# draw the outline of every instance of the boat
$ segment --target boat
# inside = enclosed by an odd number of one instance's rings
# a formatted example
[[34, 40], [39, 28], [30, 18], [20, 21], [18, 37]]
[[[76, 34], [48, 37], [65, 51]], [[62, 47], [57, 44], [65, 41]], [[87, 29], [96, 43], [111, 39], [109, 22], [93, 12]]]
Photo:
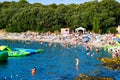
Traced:
[[41, 53], [39, 52], [44, 52], [44, 50], [42, 49], [32, 49], [20, 48], [15, 48], [12, 50], [19, 51], [17, 50], [21, 51], [30, 52], [32, 54]]
[[8, 52], [4, 51], [0, 51], [0, 62], [6, 61], [8, 58]]

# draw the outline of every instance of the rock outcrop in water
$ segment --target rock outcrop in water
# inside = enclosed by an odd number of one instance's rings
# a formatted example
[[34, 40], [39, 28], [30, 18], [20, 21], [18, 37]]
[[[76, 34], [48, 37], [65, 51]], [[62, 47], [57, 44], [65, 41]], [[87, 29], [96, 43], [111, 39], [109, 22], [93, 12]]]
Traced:
[[100, 59], [102, 63], [102, 65], [109, 69], [116, 70], [120, 70], [120, 57], [115, 57], [117, 58], [102, 58]]
[[115, 80], [111, 78], [101, 77], [93, 77], [86, 74], [81, 74], [76, 78], [73, 80]]

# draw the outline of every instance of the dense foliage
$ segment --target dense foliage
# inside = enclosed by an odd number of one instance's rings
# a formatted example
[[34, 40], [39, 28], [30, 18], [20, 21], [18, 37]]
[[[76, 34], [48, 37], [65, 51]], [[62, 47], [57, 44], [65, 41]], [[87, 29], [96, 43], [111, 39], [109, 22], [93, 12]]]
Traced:
[[112, 33], [117, 33], [116, 28], [115, 27], [111, 27], [109, 28], [108, 28], [106, 32], [109, 33], [109, 32]]
[[120, 23], [120, 3], [114, 0], [103, 0], [100, 2], [97, 1], [97, 0], [89, 2], [85, 2], [84, 4], [71, 4], [67, 5], [63, 4], [55, 5], [57, 4], [43, 5], [41, 3], [37, 3], [31, 4], [25, 0], [19, 0], [19, 2], [1, 2], [0, 5], [0, 29], [6, 29], [6, 31], [11, 32], [22, 32], [30, 30], [31, 31], [45, 32], [48, 31], [60, 31], [60, 28], [69, 27], [70, 29], [74, 29], [80, 26], [82, 26], [88, 30], [91, 31], [104, 33], [112, 27], [117, 27]]

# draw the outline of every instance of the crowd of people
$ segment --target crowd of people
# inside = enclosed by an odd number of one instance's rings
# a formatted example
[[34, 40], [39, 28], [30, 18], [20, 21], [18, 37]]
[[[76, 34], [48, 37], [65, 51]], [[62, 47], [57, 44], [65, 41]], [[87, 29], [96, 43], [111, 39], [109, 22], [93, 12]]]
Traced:
[[[103, 35], [99, 34], [90, 32], [80, 33], [82, 34], [72, 32], [71, 34], [67, 34], [63, 35], [55, 33], [48, 32], [46, 33], [40, 33], [40, 34], [36, 32], [32, 32], [28, 31], [29, 32], [19, 33], [8, 33], [0, 34], [0, 39], [4, 39], [19, 40], [26, 40], [35, 41], [39, 41], [41, 45], [44, 42], [50, 42], [49, 46], [50, 44], [51, 46], [51, 42], [58, 42], [66, 45], [68, 44], [72, 45], [76, 45], [80, 44], [85, 45], [91, 49], [94, 47], [104, 47], [104, 45], [111, 45], [109, 46], [113, 45], [112, 46], [116, 45], [116, 41], [115, 43], [113, 40], [115, 37], [115, 35], [110, 33], [108, 34], [101, 34]], [[116, 54], [117, 53], [119, 54], [118, 50], [119, 51], [120, 51], [119, 49], [113, 52]], [[88, 55], [90, 54], [88, 53], [87, 53]]]
[[111, 41], [114, 36], [113, 34], [105, 34], [103, 35], [92, 33], [79, 34], [73, 33], [65, 35], [62, 35], [54, 33], [49, 33], [51, 32], [45, 33], [40, 33], [40, 34], [36, 32], [31, 32], [27, 31], [29, 32], [19, 33], [10, 33], [0, 34], [0, 38], [3, 39], [11, 39], [15, 40], [13, 39], [26, 40], [41, 41], [48, 41], [59, 42], [74, 43], [78, 41], [79, 42], [85, 42], [83, 40], [83, 36], [88, 35], [90, 39], [89, 42], [100, 42], [107, 43]]

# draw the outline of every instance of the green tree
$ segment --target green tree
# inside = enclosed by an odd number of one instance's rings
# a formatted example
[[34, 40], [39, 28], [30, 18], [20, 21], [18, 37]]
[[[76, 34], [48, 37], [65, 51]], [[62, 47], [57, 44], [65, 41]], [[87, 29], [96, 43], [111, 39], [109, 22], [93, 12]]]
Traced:
[[2, 29], [3, 28], [1, 24], [0, 25], [0, 29]]
[[113, 10], [116, 8], [117, 2], [114, 0], [103, 0], [99, 3], [100, 5], [100, 14], [101, 12], [100, 17], [100, 26], [102, 27], [100, 27], [103, 33], [105, 33], [107, 29], [108, 28], [112, 26], [115, 26], [115, 22], [116, 24], [115, 20], [115, 16], [114, 16], [116, 12]]
[[113, 33], [117, 33], [116, 28], [117, 27], [109, 27], [106, 31], [106, 33], [110, 33], [108, 32]]
[[93, 32], [98, 33], [99, 33], [99, 19], [96, 17], [94, 17], [93, 24]]
[[29, 3], [27, 1], [27, 0], [19, 0], [19, 2]]
[[44, 5], [40, 3], [36, 3], [30, 4], [25, 0], [19, 0], [19, 2], [8, 2], [6, 1], [2, 3], [0, 3], [0, 24], [1, 24], [0, 28], [2, 29], [6, 29], [7, 31], [14, 32], [21, 32], [30, 30], [35, 31], [42, 32], [51, 31], [53, 32], [57, 30], [58, 31], [60, 31], [60, 28], [63, 27], [69, 27], [70, 29], [74, 29], [79, 26], [82, 26], [88, 30], [96, 32], [99, 32], [100, 29], [104, 34], [111, 26], [118, 26], [120, 23], [120, 3], [114, 0], [103, 0], [99, 2], [97, 0], [89, 2], [86, 2], [82, 4], [71, 4], [67, 5], [63, 4], [57, 5], [53, 3], [53, 4], [48, 5]]
[[0, 18], [0, 23], [2, 26], [2, 28], [6, 28], [6, 26], [9, 22], [9, 21], [12, 17], [17, 11], [17, 9], [15, 8], [11, 8], [5, 9], [3, 8], [0, 13], [1, 15], [0, 16], [1, 20]]

